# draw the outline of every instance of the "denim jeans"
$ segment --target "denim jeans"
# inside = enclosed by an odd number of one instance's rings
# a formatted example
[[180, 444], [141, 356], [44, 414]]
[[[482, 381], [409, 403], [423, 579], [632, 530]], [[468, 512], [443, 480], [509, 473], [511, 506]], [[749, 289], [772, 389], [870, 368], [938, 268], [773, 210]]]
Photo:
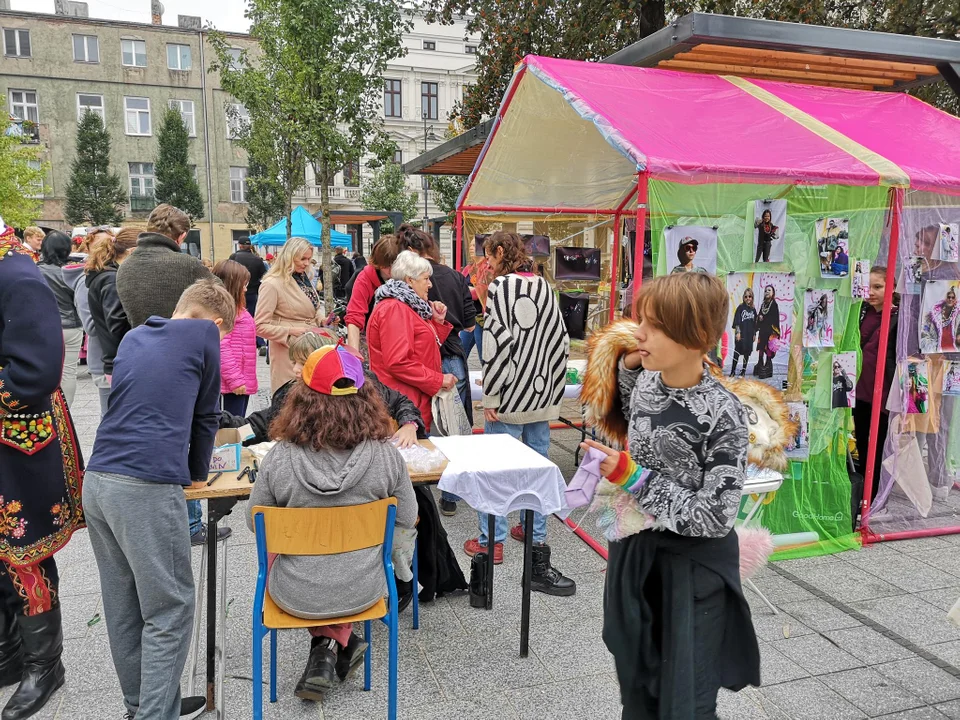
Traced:
[[[548, 457], [550, 441], [550, 429], [548, 421], [523, 424], [511, 424], [498, 422], [485, 422], [485, 434], [508, 434], [517, 439], [521, 439], [523, 443], [543, 456]], [[544, 543], [546, 538], [546, 517], [539, 513], [533, 512], [533, 539], [535, 543], [540, 544]], [[479, 544], [486, 546], [488, 542], [488, 514], [478, 512], [479, 528]], [[505, 540], [507, 533], [507, 519], [503, 517], [496, 517], [494, 543], [501, 543]], [[521, 513], [521, 522], [523, 525], [523, 513]], [[525, 525], [524, 532], [528, 532]]]
[[[457, 390], [463, 402], [468, 421], [472, 424], [473, 420], [472, 413], [472, 403], [470, 399], [469, 384], [469, 378], [464, 360], [458, 356], [450, 356], [442, 359], [442, 372], [453, 374], [457, 379]], [[456, 502], [461, 499], [453, 494], [443, 491], [440, 498], [447, 501]]]
[[460, 338], [467, 358], [469, 359], [470, 353], [474, 346], [477, 348], [478, 358], [482, 360], [482, 339], [483, 329], [479, 324], [475, 324], [473, 331], [468, 332], [464, 330], [460, 330]]
[[192, 535], [202, 530], [203, 524], [203, 515], [201, 503], [199, 500], [194, 500], [190, 501], [187, 501], [187, 505], [190, 533]]

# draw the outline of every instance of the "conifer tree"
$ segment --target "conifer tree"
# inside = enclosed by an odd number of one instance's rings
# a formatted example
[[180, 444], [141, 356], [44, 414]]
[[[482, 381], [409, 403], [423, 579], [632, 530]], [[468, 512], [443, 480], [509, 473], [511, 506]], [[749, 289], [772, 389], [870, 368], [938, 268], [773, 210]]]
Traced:
[[88, 110], [78, 124], [77, 131], [76, 156], [72, 164], [71, 175], [66, 192], [65, 218], [73, 225], [119, 225], [124, 216], [124, 207], [127, 200], [126, 193], [119, 175], [110, 171], [110, 137], [100, 116]]
[[179, 110], [172, 108], [166, 108], [158, 134], [158, 151], [155, 167], [155, 195], [158, 203], [167, 203], [184, 211], [194, 220], [204, 217], [204, 203], [199, 186], [189, 162], [189, 135]]

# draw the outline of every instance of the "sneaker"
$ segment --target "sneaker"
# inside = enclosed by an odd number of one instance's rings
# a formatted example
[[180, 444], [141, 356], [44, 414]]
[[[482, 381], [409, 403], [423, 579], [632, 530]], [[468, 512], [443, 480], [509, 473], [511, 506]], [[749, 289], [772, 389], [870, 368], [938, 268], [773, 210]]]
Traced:
[[199, 696], [182, 698], [181, 703], [180, 715], [179, 716], [180, 720], [191, 720], [198, 717], [206, 712], [206, 698]]
[[322, 701], [324, 693], [334, 688], [335, 671], [338, 659], [337, 644], [332, 638], [321, 637], [312, 639], [311, 648], [306, 667], [295, 689], [295, 695], [303, 700]]
[[[205, 544], [207, 540], [207, 529], [205, 524], [199, 531], [191, 534], [191, 546], [197, 546]], [[218, 528], [217, 538], [218, 542], [222, 541], [231, 536], [232, 532], [231, 528], [223, 526]]]
[[339, 651], [336, 664], [336, 672], [337, 676], [341, 682], [345, 682], [363, 661], [365, 652], [368, 645], [362, 638], [355, 633], [351, 633], [350, 638], [346, 647]]
[[457, 503], [451, 500], [441, 499], [439, 505], [440, 513], [445, 516], [455, 516], [457, 509]]
[[[470, 539], [465, 542], [463, 547], [464, 551], [468, 556], [472, 557], [478, 553], [487, 551], [487, 546], [480, 544], [479, 539]], [[502, 564], [503, 560], [503, 543], [495, 543], [494, 548], [494, 565]]]
[[525, 535], [522, 524], [517, 524], [516, 526], [512, 527], [509, 534], [515, 540], [522, 543], [525, 541]]
[[258, 349], [258, 355], [261, 357], [266, 357], [267, 355], [267, 347], [265, 346], [260, 346]]

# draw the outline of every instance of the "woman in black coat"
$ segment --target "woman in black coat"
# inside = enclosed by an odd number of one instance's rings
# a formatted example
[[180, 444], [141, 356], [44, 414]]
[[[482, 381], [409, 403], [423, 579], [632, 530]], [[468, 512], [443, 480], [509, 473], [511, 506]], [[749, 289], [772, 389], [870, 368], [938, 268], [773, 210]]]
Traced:
[[764, 291], [764, 297], [757, 316], [758, 349], [759, 353], [758, 361], [753, 373], [759, 378], [763, 379], [772, 377], [773, 371], [772, 360], [775, 354], [769, 347], [771, 337], [779, 338], [781, 336], [779, 307], [775, 297], [775, 288], [771, 285], [767, 285]]
[[113, 375], [113, 365], [120, 342], [131, 327], [127, 316], [121, 304], [116, 284], [117, 270], [123, 261], [136, 246], [139, 232], [132, 228], [125, 228], [114, 237], [97, 243], [92, 247], [85, 266], [85, 279], [90, 310], [103, 353], [104, 374], [109, 378]]

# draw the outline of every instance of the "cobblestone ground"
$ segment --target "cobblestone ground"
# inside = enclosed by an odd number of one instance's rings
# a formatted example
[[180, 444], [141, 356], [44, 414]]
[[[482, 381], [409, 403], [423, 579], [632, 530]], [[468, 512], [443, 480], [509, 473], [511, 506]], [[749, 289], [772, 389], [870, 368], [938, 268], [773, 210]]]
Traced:
[[[960, 631], [946, 621], [946, 612], [960, 594], [960, 536], [885, 544], [830, 557], [779, 563], [763, 570], [755, 583], [780, 610], [777, 616], [748, 591], [761, 644], [763, 687], [720, 696], [719, 716], [725, 720], [768, 718], [806, 720], [842, 720], [871, 717], [929, 720], [960, 717]], [[494, 612], [471, 609], [466, 597], [443, 599], [422, 606], [420, 631], [411, 631], [409, 611], [402, 617], [399, 691], [400, 717], [421, 720], [436, 718], [506, 719], [581, 718], [612, 720], [619, 717], [618, 691], [610, 657], [601, 642], [603, 561], [556, 519], [551, 517], [548, 536], [557, 566], [579, 584], [573, 598], [532, 597], [531, 656], [519, 659], [521, 546], [508, 538], [504, 564], [497, 570]], [[119, 720], [124, 711], [103, 620], [99, 576], [85, 531], [79, 533], [59, 556], [68, 682], [37, 718]], [[265, 718], [354, 720], [384, 716], [386, 705], [386, 637], [378, 628], [374, 644], [374, 690], [365, 694], [357, 677], [335, 690], [319, 705], [294, 698], [293, 688], [307, 656], [305, 638], [296, 632], [281, 633], [279, 647], [279, 703], [265, 706]], [[235, 531], [229, 543], [226, 718], [252, 718], [250, 620], [256, 565], [253, 537], [234, 514], [229, 520]], [[81, 379], [73, 414], [86, 456], [90, 452], [99, 418], [96, 392], [87, 376]], [[574, 470], [573, 453], [580, 433], [555, 430], [551, 455], [569, 479]], [[476, 533], [476, 514], [462, 505], [456, 516], [444, 520], [455, 550]], [[262, 387], [268, 387], [267, 366], [261, 366]], [[250, 409], [267, 402], [263, 391]], [[570, 406], [566, 416], [578, 417], [577, 407]], [[199, 568], [199, 550], [194, 551], [195, 573]]]

